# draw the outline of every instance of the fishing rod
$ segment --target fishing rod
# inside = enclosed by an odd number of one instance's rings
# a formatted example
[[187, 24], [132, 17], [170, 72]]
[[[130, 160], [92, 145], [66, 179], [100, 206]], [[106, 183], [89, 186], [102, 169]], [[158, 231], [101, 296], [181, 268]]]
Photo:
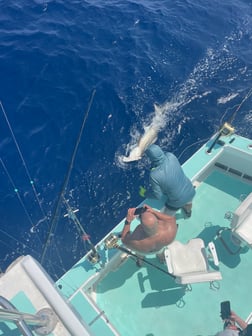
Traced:
[[174, 275], [168, 272], [162, 268], [152, 263], [144, 258], [144, 256], [138, 255], [132, 251], [118, 244], [118, 236], [112, 234], [110, 235], [109, 235], [105, 241], [105, 247], [108, 249], [115, 248], [121, 251], [126, 253], [131, 256], [137, 261], [140, 260], [154, 268], [168, 275], [174, 279], [176, 278]]
[[71, 219], [82, 234], [82, 240], [88, 243], [92, 252], [90, 254], [89, 252], [88, 258], [91, 263], [95, 263], [99, 261], [100, 259], [100, 257], [95, 247], [91, 241], [90, 242], [89, 236], [85, 231], [76, 215], [74, 214], [79, 210], [73, 210], [63, 195], [63, 201], [65, 205], [67, 210], [67, 214], [64, 215], [64, 217], [69, 217], [69, 219]]
[[213, 148], [220, 138], [222, 136], [226, 136], [234, 133], [235, 129], [232, 125], [233, 122], [237, 114], [241, 107], [244, 103], [252, 94], [252, 87], [244, 98], [240, 104], [238, 106], [234, 112], [231, 116], [229, 120], [223, 124], [216, 137], [212, 144], [207, 151], [208, 154], [210, 154]]
[[229, 124], [233, 124], [232, 123], [234, 120], [238, 111], [239, 111], [241, 107], [244, 103], [252, 94], [252, 88], [251, 88], [248, 93], [244, 98], [240, 104], [239, 104], [237, 108], [234, 112], [230, 118], [228, 122]]
[[229, 123], [225, 122], [219, 131], [215, 139], [212, 144], [206, 152], [209, 154], [210, 154], [213, 148], [220, 138], [222, 136], [226, 136], [234, 133], [235, 129]]
[[43, 248], [41, 259], [41, 264], [43, 264], [46, 253], [48, 248], [50, 244], [50, 241], [53, 235], [53, 232], [55, 232], [60, 214], [61, 206], [63, 198], [66, 192], [72, 170], [74, 163], [76, 155], [82, 135], [87, 118], [92, 105], [96, 89], [93, 89], [83, 120], [77, 140], [75, 145], [69, 165], [63, 184], [60, 192], [58, 198], [52, 218], [51, 222], [51, 226], [49, 231], [47, 237], [44, 249]]

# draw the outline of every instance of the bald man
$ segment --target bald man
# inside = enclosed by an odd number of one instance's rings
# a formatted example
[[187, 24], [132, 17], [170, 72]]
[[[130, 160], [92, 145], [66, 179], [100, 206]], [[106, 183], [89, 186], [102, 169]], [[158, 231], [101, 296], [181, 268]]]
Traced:
[[130, 208], [128, 211], [124, 227], [122, 231], [121, 238], [122, 241], [125, 246], [137, 252], [146, 254], [151, 253], [157, 253], [173, 241], [176, 235], [177, 231], [177, 226], [175, 217], [170, 216], [155, 210], [148, 205], [144, 205], [147, 210], [139, 216], [140, 223], [131, 234], [130, 227], [131, 223], [136, 216], [134, 214], [136, 208]]

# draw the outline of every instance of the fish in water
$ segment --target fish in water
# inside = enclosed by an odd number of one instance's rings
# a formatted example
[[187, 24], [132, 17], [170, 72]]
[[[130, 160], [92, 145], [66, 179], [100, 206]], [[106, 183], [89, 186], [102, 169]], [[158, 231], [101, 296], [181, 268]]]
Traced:
[[140, 139], [139, 141], [133, 148], [130, 152], [129, 156], [123, 156], [122, 159], [123, 162], [130, 162], [140, 160], [146, 149], [157, 140], [158, 131], [160, 130], [161, 126], [160, 117], [163, 113], [163, 111], [158, 105], [154, 104], [155, 112], [155, 114], [150, 125], [145, 128], [145, 131], [143, 135]]

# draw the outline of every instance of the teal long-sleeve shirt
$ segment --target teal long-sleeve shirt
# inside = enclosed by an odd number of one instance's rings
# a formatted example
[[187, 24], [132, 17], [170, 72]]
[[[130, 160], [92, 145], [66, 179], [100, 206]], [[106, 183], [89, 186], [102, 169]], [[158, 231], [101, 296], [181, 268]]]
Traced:
[[158, 199], [162, 199], [165, 195], [167, 205], [175, 208], [179, 208], [186, 204], [186, 203], [191, 202], [195, 194], [195, 190], [189, 178], [185, 175], [183, 170], [176, 156], [171, 153], [164, 153], [160, 147], [156, 145], [151, 145], [146, 151], [147, 156], [150, 158], [154, 167], [150, 173], [150, 182], [152, 190], [150, 197]]

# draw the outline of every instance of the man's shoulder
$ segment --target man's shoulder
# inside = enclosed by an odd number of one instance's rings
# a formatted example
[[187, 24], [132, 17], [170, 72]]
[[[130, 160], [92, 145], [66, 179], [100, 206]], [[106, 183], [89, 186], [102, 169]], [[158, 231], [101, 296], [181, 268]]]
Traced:
[[171, 152], [166, 152], [165, 155], [166, 158], [170, 161], [174, 162], [179, 163], [178, 158]]

